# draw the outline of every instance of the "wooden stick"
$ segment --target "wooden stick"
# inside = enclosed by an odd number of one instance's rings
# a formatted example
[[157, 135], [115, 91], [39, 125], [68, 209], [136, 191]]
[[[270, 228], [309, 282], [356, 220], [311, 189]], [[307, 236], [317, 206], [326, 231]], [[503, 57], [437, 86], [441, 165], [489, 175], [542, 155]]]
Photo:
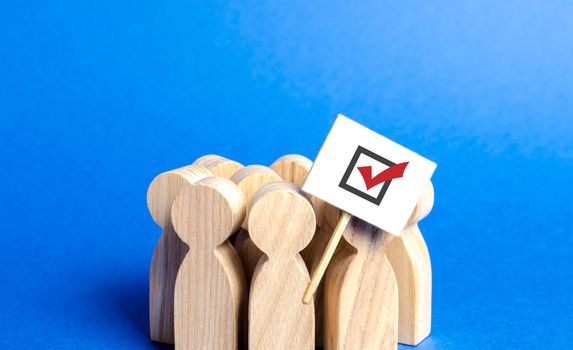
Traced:
[[342, 214], [334, 231], [328, 243], [325, 251], [317, 267], [313, 272], [311, 279], [305, 291], [303, 298], [303, 304], [309, 304], [327, 268], [342, 237], [342, 235], [348, 224], [351, 218], [351, 215], [343, 211]]

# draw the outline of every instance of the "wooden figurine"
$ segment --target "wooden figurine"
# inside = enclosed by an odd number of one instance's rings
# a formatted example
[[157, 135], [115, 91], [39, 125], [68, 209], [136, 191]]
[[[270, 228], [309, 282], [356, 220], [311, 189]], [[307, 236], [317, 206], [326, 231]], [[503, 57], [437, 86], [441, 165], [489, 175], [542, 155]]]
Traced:
[[147, 192], [147, 200], [148, 208], [155, 222], [162, 228], [163, 232], [154, 250], [151, 262], [149, 280], [150, 333], [150, 337], [154, 341], [173, 344], [174, 340], [173, 307], [176, 276], [182, 261], [188, 250], [187, 245], [182, 242], [173, 229], [171, 218], [171, 207], [175, 198], [183, 188], [207, 176], [213, 176], [210, 171], [200, 166], [193, 165], [159, 174], [151, 183]]
[[[326, 209], [329, 205], [317, 198], [312, 196], [308, 196], [314, 207], [317, 224], [317, 227], [314, 236], [310, 244], [300, 253], [309, 271], [313, 271], [317, 266], [329, 240], [332, 229], [325, 218]], [[298, 186], [302, 186], [306, 177], [312, 166], [312, 161], [301, 155], [292, 154], [279, 157], [270, 167], [282, 177], [284, 181], [292, 183]], [[314, 300], [315, 310], [315, 345], [320, 348], [323, 344], [323, 297], [324, 281], [321, 281], [316, 291]]]
[[206, 155], [199, 158], [192, 164], [202, 166], [208, 169], [216, 176], [223, 177], [228, 179], [240, 169], [243, 168], [243, 165], [235, 161], [216, 155]]
[[393, 268], [397, 282], [399, 294], [399, 333], [398, 340], [400, 344], [417, 345], [430, 334], [431, 326], [432, 292], [432, 272], [429, 252], [418, 226], [417, 222], [424, 218], [432, 209], [434, 198], [433, 185], [429, 183], [423, 195], [409, 221], [409, 225], [400, 235], [389, 242], [385, 247], [385, 253]]
[[260, 189], [253, 198], [248, 225], [249, 233], [253, 241], [265, 254], [256, 266], [250, 290], [249, 303], [249, 350], [286, 349], [314, 349], [314, 303], [303, 304], [301, 297], [310, 279], [308, 271], [299, 253], [311, 240], [315, 230], [316, 223], [314, 211], [310, 203], [301, 193], [296, 185], [284, 183], [271, 183]]
[[242, 229], [238, 234], [234, 242], [234, 246], [240, 256], [245, 272], [247, 281], [247, 285], [249, 285], [256, 265], [263, 253], [260, 250], [252, 241], [247, 231], [247, 223], [249, 208], [253, 197], [256, 191], [266, 184], [273, 182], [282, 181], [281, 177], [271, 169], [267, 167], [259, 165], [251, 165], [238, 170], [231, 178], [231, 179], [243, 193], [247, 210], [246, 218], [242, 225]]
[[348, 225], [344, 224], [343, 239], [327, 271], [325, 279], [325, 350], [353, 349], [397, 349], [398, 323], [398, 290], [392, 268], [384, 253], [384, 245], [392, 236], [357, 218], [353, 217]]
[[229, 236], [239, 228], [245, 217], [245, 205], [243, 195], [233, 182], [221, 177], [209, 177], [199, 181], [191, 186], [185, 187], [175, 199], [172, 209], [172, 219], [175, 230], [179, 236], [190, 248], [182, 263], [177, 278], [175, 289], [175, 345], [177, 350], [196, 349], [237, 349], [245, 344], [244, 331], [241, 327], [245, 326], [247, 288], [243, 269], [239, 257], [228, 240]]
[[[403, 344], [414, 345], [418, 344], [429, 335], [431, 324], [431, 268], [429, 254], [422, 236], [418, 228], [417, 222], [424, 218], [432, 210], [434, 194], [433, 186], [429, 183], [411, 215], [406, 229], [398, 237], [389, 236], [384, 246], [384, 251], [395, 275], [399, 295], [398, 330], [398, 342]], [[326, 211], [327, 221], [331, 223], [337, 223], [341, 215], [341, 210], [329, 206]], [[341, 251], [337, 251], [337, 264], [339, 259], [344, 260], [349, 250], [346, 243]]]

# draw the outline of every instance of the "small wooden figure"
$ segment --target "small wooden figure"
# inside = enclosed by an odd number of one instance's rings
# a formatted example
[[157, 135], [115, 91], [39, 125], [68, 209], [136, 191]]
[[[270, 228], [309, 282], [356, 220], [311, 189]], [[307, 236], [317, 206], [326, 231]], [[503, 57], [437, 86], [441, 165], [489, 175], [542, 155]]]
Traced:
[[246, 286], [244, 273], [239, 257], [228, 240], [229, 236], [239, 228], [245, 217], [245, 207], [243, 195], [233, 182], [220, 177], [208, 177], [191, 186], [184, 188], [176, 198], [172, 208], [172, 219], [175, 230], [181, 239], [189, 245], [189, 252], [182, 262], [177, 278], [175, 289], [175, 345], [178, 350], [195, 349], [236, 349], [245, 344], [244, 334], [246, 303]]
[[302, 304], [301, 297], [310, 278], [308, 271], [299, 253], [311, 240], [316, 226], [314, 210], [308, 200], [302, 196], [298, 186], [285, 183], [273, 183], [265, 186], [258, 191], [253, 200], [248, 225], [250, 235], [254, 242], [265, 254], [258, 263], [254, 273], [250, 290], [249, 305], [249, 350], [286, 349], [314, 349], [314, 303]]
[[[325, 218], [326, 209], [329, 205], [317, 198], [312, 196], [307, 196], [313, 205], [317, 222], [317, 228], [311, 243], [300, 253], [309, 271], [313, 271], [317, 266], [329, 240], [332, 229]], [[306, 177], [312, 166], [312, 161], [301, 155], [291, 154], [280, 157], [270, 167], [281, 176], [284, 181], [292, 183], [298, 186], [302, 186]], [[323, 299], [324, 281], [321, 281], [315, 293], [315, 328], [316, 332], [315, 345], [320, 348], [323, 344]]]
[[216, 176], [223, 177], [228, 179], [240, 169], [243, 168], [243, 165], [235, 161], [216, 155], [206, 155], [199, 158], [192, 164], [202, 166], [208, 169]]
[[393, 268], [397, 282], [399, 294], [399, 333], [398, 340], [400, 344], [417, 345], [430, 334], [431, 326], [432, 292], [432, 272], [429, 252], [418, 226], [417, 222], [424, 218], [432, 209], [434, 198], [433, 185], [429, 183], [422, 197], [418, 202], [415, 210], [409, 220], [409, 225], [400, 235], [389, 242], [385, 247], [385, 253]]
[[244, 196], [247, 210], [247, 217], [242, 225], [242, 229], [238, 234], [234, 242], [234, 246], [240, 257], [245, 271], [247, 282], [249, 286], [256, 265], [263, 253], [260, 250], [252, 241], [246, 229], [249, 209], [252, 199], [256, 191], [266, 184], [273, 182], [282, 181], [281, 177], [271, 169], [267, 167], [259, 165], [251, 165], [238, 170], [231, 178], [231, 182], [232, 180], [242, 192]]
[[162, 228], [163, 232], [154, 250], [150, 268], [149, 286], [150, 292], [149, 296], [150, 316], [150, 337], [154, 341], [173, 344], [174, 339], [173, 308], [175, 281], [181, 263], [188, 250], [187, 245], [182, 242], [173, 229], [171, 218], [171, 206], [175, 198], [183, 188], [207, 176], [213, 176], [210, 171], [200, 166], [193, 165], [159, 174], [151, 183], [147, 192], [147, 200], [148, 208], [155, 222]]
[[325, 349], [329, 350], [352, 349], [397, 349], [398, 325], [398, 289], [392, 268], [384, 253], [384, 245], [392, 236], [371, 225], [355, 217], [350, 219], [350, 224], [344, 224], [343, 240], [332, 260], [325, 278]]

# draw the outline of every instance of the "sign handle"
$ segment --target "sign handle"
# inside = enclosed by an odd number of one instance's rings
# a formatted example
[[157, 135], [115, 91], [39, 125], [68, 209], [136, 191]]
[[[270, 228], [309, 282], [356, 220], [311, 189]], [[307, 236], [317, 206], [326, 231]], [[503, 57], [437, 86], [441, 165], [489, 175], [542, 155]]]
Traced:
[[351, 215], [343, 211], [340, 217], [336, 227], [317, 266], [313, 273], [310, 281], [303, 296], [303, 304], [309, 304], [318, 286], [339, 243], [343, 233], [347, 226], [351, 218]]

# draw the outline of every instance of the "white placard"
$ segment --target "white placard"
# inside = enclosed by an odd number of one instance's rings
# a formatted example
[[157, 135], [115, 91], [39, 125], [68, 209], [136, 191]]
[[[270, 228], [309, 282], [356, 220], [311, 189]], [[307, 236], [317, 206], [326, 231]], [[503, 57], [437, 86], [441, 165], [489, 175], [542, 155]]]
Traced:
[[435, 163], [355, 122], [342, 115], [338, 115], [301, 189], [393, 235], [398, 235], [404, 229], [408, 219], [436, 167]]

